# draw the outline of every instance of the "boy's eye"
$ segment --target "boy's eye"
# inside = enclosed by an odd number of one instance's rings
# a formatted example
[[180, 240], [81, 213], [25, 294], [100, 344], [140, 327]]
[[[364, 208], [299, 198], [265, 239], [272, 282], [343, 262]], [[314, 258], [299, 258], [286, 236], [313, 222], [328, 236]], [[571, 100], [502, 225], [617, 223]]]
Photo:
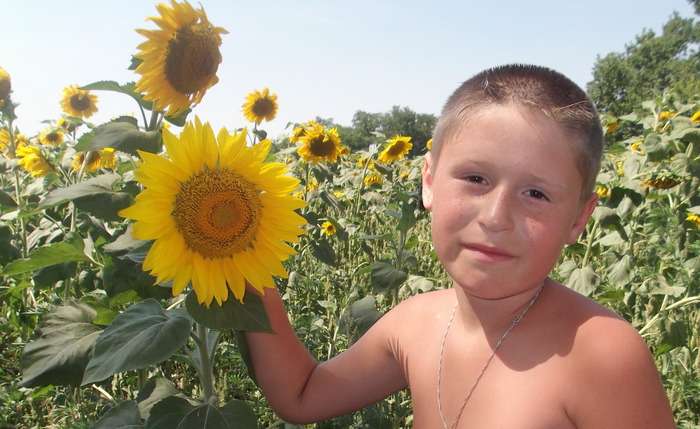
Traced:
[[541, 200], [549, 201], [549, 199], [545, 194], [540, 191], [535, 189], [527, 190], [527, 194], [531, 197], [536, 199]]
[[469, 182], [477, 184], [481, 184], [485, 182], [485, 180], [483, 177], [476, 175], [470, 175], [465, 177], [465, 180]]

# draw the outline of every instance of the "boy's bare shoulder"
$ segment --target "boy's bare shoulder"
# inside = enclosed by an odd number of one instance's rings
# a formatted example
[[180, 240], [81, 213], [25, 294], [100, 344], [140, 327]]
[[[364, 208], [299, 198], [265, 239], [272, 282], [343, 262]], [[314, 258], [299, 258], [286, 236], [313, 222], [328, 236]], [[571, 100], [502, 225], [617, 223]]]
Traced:
[[641, 423], [637, 427], [668, 427], [664, 423], [658, 426], [647, 426], [648, 422], [667, 422], [668, 404], [654, 362], [647, 345], [635, 329], [625, 320], [607, 308], [559, 284], [554, 285], [548, 301], [549, 323], [562, 323], [561, 334], [569, 337], [570, 350], [562, 356], [567, 361], [572, 384], [579, 387], [567, 402], [567, 411], [579, 427], [609, 427], [603, 422], [618, 421]]

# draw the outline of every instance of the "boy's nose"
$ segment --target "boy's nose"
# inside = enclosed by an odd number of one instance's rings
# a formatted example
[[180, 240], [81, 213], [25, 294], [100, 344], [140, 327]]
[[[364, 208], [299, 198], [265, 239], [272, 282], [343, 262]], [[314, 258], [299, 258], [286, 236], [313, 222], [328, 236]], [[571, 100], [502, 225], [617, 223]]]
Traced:
[[510, 203], [510, 197], [506, 189], [493, 189], [492, 191], [482, 195], [482, 204], [479, 219], [479, 223], [487, 230], [494, 232], [503, 231], [512, 228], [513, 224], [512, 222], [513, 208]]

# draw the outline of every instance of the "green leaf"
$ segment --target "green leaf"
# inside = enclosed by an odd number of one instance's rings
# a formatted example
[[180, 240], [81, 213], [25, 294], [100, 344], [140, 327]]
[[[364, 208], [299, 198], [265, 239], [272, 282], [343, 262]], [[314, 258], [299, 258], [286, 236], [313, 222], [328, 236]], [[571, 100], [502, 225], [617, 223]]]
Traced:
[[61, 242], [55, 243], [39, 248], [31, 253], [28, 258], [24, 258], [16, 260], [7, 265], [2, 274], [10, 276], [34, 271], [44, 267], [66, 262], [77, 261], [84, 261], [88, 259], [84, 253], [84, 245], [83, 241], [77, 234]]
[[371, 282], [374, 290], [381, 293], [397, 288], [408, 278], [408, 274], [405, 272], [397, 269], [390, 264], [385, 262], [374, 262], [371, 266]]
[[649, 133], [646, 137], [643, 143], [643, 149], [647, 156], [650, 161], [659, 161], [667, 157], [668, 153], [667, 149], [663, 143], [660, 135], [653, 133]]
[[339, 327], [345, 331], [347, 335], [352, 337], [355, 342], [362, 335], [381, 317], [381, 313], [376, 308], [376, 301], [373, 295], [368, 295], [363, 298], [356, 301], [349, 305], [343, 312], [339, 321]]
[[249, 405], [244, 401], [233, 399], [224, 405], [220, 410], [231, 429], [257, 429], [258, 427], [256, 415], [253, 412]]
[[135, 401], [131, 400], [121, 402], [104, 414], [97, 423], [96, 422], [92, 429], [131, 429], [144, 428], [141, 419], [138, 408]]
[[96, 311], [84, 303], [70, 302], [56, 308], [47, 314], [39, 330], [39, 338], [27, 344], [24, 349], [21, 359], [23, 377], [20, 384], [24, 387], [31, 387], [51, 384], [56, 385], [79, 385], [81, 381], [94, 344], [102, 329], [91, 323], [96, 315]]
[[177, 427], [179, 429], [230, 429], [228, 423], [221, 410], [209, 404], [205, 404], [195, 408], [185, 415]]
[[608, 207], [599, 206], [594, 209], [593, 217], [600, 225], [604, 227], [608, 227], [612, 226], [616, 224], [620, 224], [621, 221], [619, 216], [615, 210]]
[[[131, 97], [143, 107], [150, 110], [152, 107], [152, 103], [144, 100], [141, 94], [136, 91], [134, 82], [132, 82], [122, 85], [115, 81], [99, 81], [83, 86], [82, 89], [90, 90], [100, 90], [121, 93]], [[133, 59], [132, 64], [133, 66]]]
[[146, 423], [146, 429], [171, 429], [175, 428], [180, 429], [179, 424], [190, 411], [196, 408], [185, 399], [173, 396], [170, 396], [155, 404], [150, 411], [150, 415]]
[[188, 312], [195, 321], [211, 329], [223, 330], [232, 329], [243, 331], [251, 331], [272, 332], [270, 324], [261, 299], [255, 294], [249, 292], [245, 294], [243, 303], [241, 303], [232, 296], [220, 305], [214, 300], [208, 308], [198, 303], [194, 292], [192, 290], [188, 295], [185, 302], [186, 306]]
[[112, 188], [114, 184], [120, 178], [117, 174], [109, 173], [94, 177], [79, 183], [63, 188], [59, 188], [49, 192], [43, 200], [39, 204], [39, 208], [43, 209], [77, 199], [83, 197], [101, 194], [113, 193]]
[[417, 220], [415, 216], [415, 208], [413, 204], [407, 202], [401, 203], [401, 213], [397, 229], [405, 233], [416, 224]]
[[141, 263], [136, 263], [128, 259], [122, 259], [114, 257], [105, 256], [102, 270], [103, 287], [109, 296], [113, 297], [127, 291], [134, 290], [141, 298], [151, 298], [162, 299], [172, 296], [172, 289], [156, 284], [156, 278], [145, 272], [142, 269]]
[[170, 123], [179, 127], [183, 127], [186, 123], [187, 117], [191, 111], [191, 110], [192, 109], [188, 108], [187, 109], [181, 112], [174, 116], [168, 116], [166, 115], [164, 119]]
[[93, 355], [86, 369], [82, 385], [103, 380], [116, 373], [124, 371], [143, 368], [160, 363], [168, 358], [185, 345], [190, 334], [192, 326], [191, 320], [180, 312], [164, 312], [159, 303], [153, 299], [148, 299], [131, 306], [125, 311], [115, 318], [111, 325], [105, 329], [96, 341]]
[[133, 203], [133, 199], [128, 193], [120, 192], [111, 192], [100, 194], [87, 196], [76, 199], [74, 202], [77, 208], [83, 210], [100, 219], [107, 221], [117, 221], [122, 219], [118, 214], [119, 211], [128, 207]]
[[320, 239], [322, 240], [312, 241], [310, 243], [312, 247], [312, 252], [317, 259], [322, 262], [330, 266], [336, 266], [336, 256], [334, 251], [327, 239]]
[[247, 372], [249, 376], [257, 386], [257, 381], [252, 360], [246, 339], [245, 333], [241, 331], [234, 331], [235, 338], [237, 347], [243, 361], [245, 363]]
[[597, 275], [590, 266], [587, 266], [582, 268], [577, 268], [572, 271], [567, 283], [569, 287], [585, 296], [590, 296], [596, 289], [600, 280]]
[[633, 262], [631, 255], [624, 255], [621, 259], [611, 266], [608, 277], [612, 284], [613, 284], [619, 288], [626, 286], [631, 281], [632, 277]]
[[142, 418], [147, 420], [149, 418], [151, 410], [155, 404], [168, 397], [180, 394], [180, 393], [171, 381], [163, 377], [151, 377], [141, 388], [136, 399], [138, 403], [138, 409]]
[[101, 125], [97, 127], [92, 131], [93, 135], [90, 139], [82, 140], [75, 146], [75, 151], [81, 151], [98, 150], [106, 147], [110, 147], [136, 156], [138, 150], [156, 153], [160, 150], [161, 136], [159, 131], [141, 131], [131, 122], [113, 121]]
[[139, 240], [133, 237], [133, 225], [129, 224], [125, 232], [118, 237], [112, 242], [104, 245], [103, 250], [109, 253], [115, 253], [125, 251], [131, 251], [139, 248], [147, 244], [149, 241]]
[[0, 191], [0, 206], [4, 206], [13, 208], [18, 206], [17, 204], [11, 196], [5, 192], [1, 190]]

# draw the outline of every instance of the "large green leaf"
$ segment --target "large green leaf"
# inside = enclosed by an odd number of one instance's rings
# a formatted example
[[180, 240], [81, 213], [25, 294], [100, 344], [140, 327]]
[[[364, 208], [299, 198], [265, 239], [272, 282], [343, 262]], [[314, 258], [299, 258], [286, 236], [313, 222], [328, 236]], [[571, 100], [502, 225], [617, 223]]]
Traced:
[[46, 316], [39, 330], [40, 337], [26, 345], [21, 358], [21, 363], [23, 374], [21, 385], [25, 387], [31, 387], [50, 384], [59, 385], [80, 385], [85, 368], [89, 360], [93, 346], [102, 329], [91, 323], [97, 314], [90, 306], [80, 303], [70, 302], [65, 305], [56, 308]]
[[242, 331], [253, 331], [272, 332], [262, 301], [255, 293], [245, 293], [243, 304], [231, 296], [220, 305], [214, 300], [208, 308], [198, 303], [194, 292], [190, 292], [187, 297], [185, 302], [187, 310], [194, 320], [211, 329], [223, 330], [232, 329]]
[[249, 406], [244, 401], [234, 400], [219, 408], [209, 404], [194, 406], [184, 399], [175, 397], [169, 397], [155, 405], [146, 424], [146, 429], [254, 429], [258, 428], [255, 416]]
[[349, 336], [355, 341], [362, 335], [381, 317], [381, 313], [377, 310], [375, 297], [368, 295], [363, 298], [356, 301], [349, 305], [343, 312], [340, 318], [339, 325], [346, 333]]
[[100, 381], [116, 373], [129, 370], [144, 368], [164, 361], [185, 345], [191, 332], [192, 322], [185, 314], [175, 311], [165, 312], [157, 301], [153, 299], [148, 299], [133, 305], [116, 317], [110, 326], [105, 329], [96, 341], [93, 355], [86, 369], [82, 384], [87, 384]]
[[311, 240], [310, 244], [312, 248], [312, 252], [317, 259], [322, 262], [330, 266], [335, 266], [337, 262], [336, 259], [336, 255], [332, 247], [329, 242], [325, 239], [318, 240], [312, 241]]
[[408, 278], [408, 274], [406, 272], [397, 269], [387, 262], [378, 261], [373, 263], [371, 266], [371, 282], [375, 291], [382, 293], [399, 287]]
[[142, 418], [147, 420], [150, 416], [150, 412], [154, 405], [166, 398], [176, 395], [181, 395], [173, 383], [169, 380], [163, 377], [153, 377], [148, 380], [141, 388], [136, 399], [138, 403], [138, 409]]
[[87, 212], [100, 219], [108, 221], [117, 221], [122, 219], [118, 214], [119, 211], [128, 207], [133, 203], [133, 199], [128, 193], [122, 192], [111, 192], [94, 195], [91, 195], [79, 198], [74, 201], [76, 207]]
[[152, 106], [152, 103], [144, 100], [141, 94], [136, 91], [134, 82], [130, 82], [122, 85], [115, 81], [98, 81], [81, 87], [82, 89], [89, 90], [100, 90], [121, 93], [131, 97], [143, 107], [150, 110]]
[[567, 284], [569, 287], [585, 296], [591, 295], [596, 289], [599, 283], [599, 279], [597, 275], [589, 265], [584, 267], [573, 270], [568, 280]]
[[151, 298], [162, 299], [171, 296], [172, 292], [171, 288], [156, 284], [156, 278], [145, 272], [142, 269], [141, 263], [137, 263], [127, 258], [125, 259], [113, 257], [105, 256], [102, 270], [103, 287], [110, 297], [116, 296], [126, 291], [133, 290], [142, 298]]
[[71, 201], [83, 197], [96, 195], [113, 193], [112, 187], [119, 178], [117, 174], [110, 173], [103, 174], [64, 188], [59, 188], [49, 192], [43, 200], [39, 204], [39, 208], [45, 208]]
[[121, 402], [104, 414], [96, 424], [91, 429], [140, 429], [144, 428], [141, 419], [138, 408], [135, 401], [131, 400]]
[[130, 122], [120, 121], [113, 121], [101, 125], [97, 127], [91, 132], [92, 134], [84, 139], [81, 138], [79, 142], [75, 147], [76, 151], [82, 151], [97, 150], [108, 147], [134, 155], [140, 150], [156, 153], [160, 150], [161, 135], [159, 131], [140, 131], [137, 125]]
[[82, 239], [77, 234], [61, 242], [51, 244], [37, 249], [30, 254], [28, 258], [24, 258], [16, 260], [7, 265], [3, 271], [3, 275], [15, 275], [34, 271], [44, 267], [66, 262], [89, 260], [84, 252], [84, 244]]
[[625, 255], [618, 261], [611, 266], [609, 273], [609, 278], [612, 283], [617, 287], [621, 288], [629, 284], [632, 278], [633, 261], [631, 255]]
[[125, 251], [129, 251], [137, 249], [147, 244], [148, 242], [143, 240], [139, 240], [133, 237], [133, 227], [130, 223], [126, 230], [112, 242], [103, 246], [104, 250], [109, 253], [113, 253]]

